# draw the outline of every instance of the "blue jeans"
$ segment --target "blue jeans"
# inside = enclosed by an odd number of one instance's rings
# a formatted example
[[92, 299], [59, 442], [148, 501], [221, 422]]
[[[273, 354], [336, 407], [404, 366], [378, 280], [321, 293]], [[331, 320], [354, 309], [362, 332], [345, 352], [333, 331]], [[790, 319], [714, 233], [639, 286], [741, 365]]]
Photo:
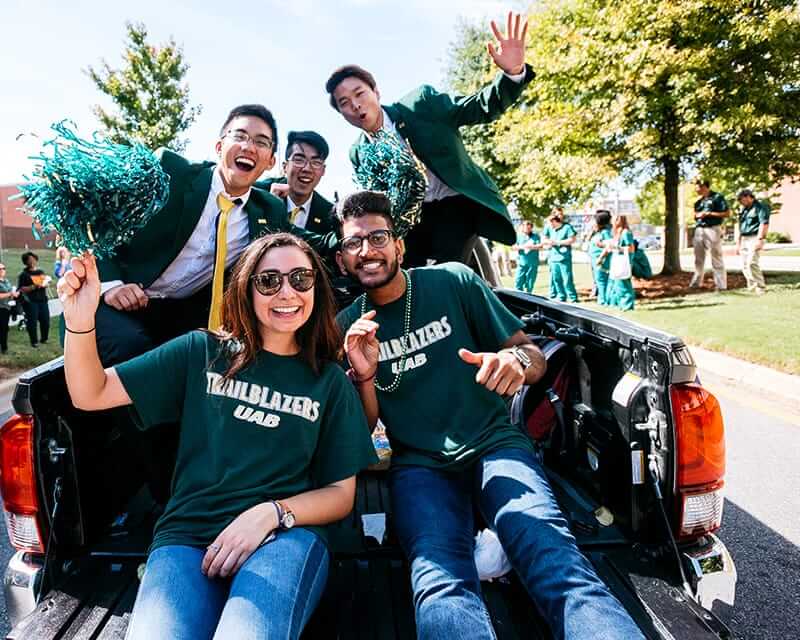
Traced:
[[126, 640], [152, 640], [156, 638], [168, 638], [172, 640], [233, 639], [261, 639], [280, 640], [299, 637], [305, 624], [319, 602], [327, 580], [328, 568], [328, 552], [322, 540], [313, 532], [300, 528], [279, 533], [274, 541], [260, 547], [249, 557], [232, 578], [209, 579], [201, 573], [201, 563], [206, 549], [191, 546], [169, 545], [157, 548], [149, 556], [126, 636]]
[[391, 472], [390, 481], [395, 526], [401, 544], [411, 564], [411, 578], [418, 636], [422, 640], [457, 639], [466, 640], [496, 638], [482, 598], [480, 584], [473, 558], [474, 541], [473, 496], [484, 519], [496, 532], [513, 566], [556, 638], [606, 640], [614, 639], [635, 640], [644, 637], [629, 615], [596, 574], [588, 560], [581, 554], [551, 491], [540, 463], [531, 452], [521, 449], [509, 448], [487, 454], [464, 472], [451, 472], [421, 467], [398, 467]]

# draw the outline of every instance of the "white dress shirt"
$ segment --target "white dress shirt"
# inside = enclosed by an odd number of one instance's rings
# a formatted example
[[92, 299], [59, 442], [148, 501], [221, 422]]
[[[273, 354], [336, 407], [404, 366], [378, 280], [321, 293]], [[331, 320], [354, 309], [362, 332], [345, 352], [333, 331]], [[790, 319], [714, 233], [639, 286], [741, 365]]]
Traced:
[[244, 209], [251, 191], [235, 198], [226, 193], [219, 171], [215, 169], [212, 177], [211, 186], [205, 206], [196, 226], [184, 247], [167, 268], [145, 291], [149, 298], [186, 298], [197, 292], [212, 280], [214, 267], [217, 217], [220, 212], [217, 202], [217, 195], [222, 193], [230, 200], [240, 199], [241, 203], [233, 207], [227, 218], [227, 239], [226, 268], [230, 267], [242, 253], [249, 242], [249, 228], [248, 217]]
[[295, 220], [292, 224], [298, 227], [306, 228], [308, 220], [310, 205], [313, 194], [304, 204], [300, 205], [294, 203], [288, 194], [286, 198], [287, 211], [290, 216], [295, 207], [300, 207], [301, 210], [299, 211]]

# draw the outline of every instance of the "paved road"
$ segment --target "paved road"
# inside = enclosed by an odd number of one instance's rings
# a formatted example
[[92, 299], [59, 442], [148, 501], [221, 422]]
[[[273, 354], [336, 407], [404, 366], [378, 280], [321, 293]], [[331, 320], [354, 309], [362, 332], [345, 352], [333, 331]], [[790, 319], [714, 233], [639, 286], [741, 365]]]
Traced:
[[[722, 615], [735, 630], [738, 638], [753, 640], [782, 640], [799, 637], [797, 616], [800, 612], [800, 537], [800, 466], [798, 462], [798, 442], [800, 438], [800, 409], [776, 398], [753, 394], [736, 382], [701, 372], [703, 382], [719, 399], [723, 409], [727, 435], [727, 498], [721, 535], [734, 557], [739, 576], [735, 607]], [[4, 567], [11, 554], [4, 526], [0, 530], [0, 568]], [[4, 637], [8, 630], [4, 603], [0, 597], [0, 636]], [[0, 421], [9, 409], [9, 398], [0, 398]]]

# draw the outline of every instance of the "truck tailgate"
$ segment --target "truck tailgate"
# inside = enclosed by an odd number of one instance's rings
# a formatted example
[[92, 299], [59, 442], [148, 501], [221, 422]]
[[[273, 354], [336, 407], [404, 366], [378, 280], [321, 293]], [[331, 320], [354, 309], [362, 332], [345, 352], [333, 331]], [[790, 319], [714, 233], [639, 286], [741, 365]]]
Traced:
[[[414, 637], [414, 615], [409, 586], [408, 567], [391, 534], [391, 508], [383, 474], [362, 474], [359, 480], [355, 511], [330, 535], [334, 551], [328, 587], [319, 606], [303, 636], [307, 640], [406, 640]], [[123, 639], [138, 588], [137, 568], [145, 557], [112, 558], [103, 555], [84, 558], [68, 579], [44, 597], [36, 609], [13, 629], [8, 638], [22, 640]], [[664, 569], [631, 550], [630, 546], [596, 546], [578, 534], [578, 540], [602, 577], [629, 611], [649, 639], [709, 640], [730, 637], [727, 629], [712, 616], [685, 598], [677, 588], [664, 579]], [[509, 579], [484, 584], [484, 596], [499, 640], [552, 638], [532, 602], [513, 576]], [[382, 546], [362, 533], [361, 514], [386, 513], [390, 533]]]

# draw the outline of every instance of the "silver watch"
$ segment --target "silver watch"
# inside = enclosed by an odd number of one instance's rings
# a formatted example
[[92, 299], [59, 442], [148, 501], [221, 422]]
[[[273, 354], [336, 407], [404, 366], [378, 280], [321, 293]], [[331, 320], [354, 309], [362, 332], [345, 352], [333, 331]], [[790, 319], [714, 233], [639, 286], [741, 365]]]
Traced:
[[531, 365], [532, 361], [530, 357], [525, 350], [518, 346], [514, 346], [510, 348], [511, 352], [522, 366], [524, 371], [528, 369]]

